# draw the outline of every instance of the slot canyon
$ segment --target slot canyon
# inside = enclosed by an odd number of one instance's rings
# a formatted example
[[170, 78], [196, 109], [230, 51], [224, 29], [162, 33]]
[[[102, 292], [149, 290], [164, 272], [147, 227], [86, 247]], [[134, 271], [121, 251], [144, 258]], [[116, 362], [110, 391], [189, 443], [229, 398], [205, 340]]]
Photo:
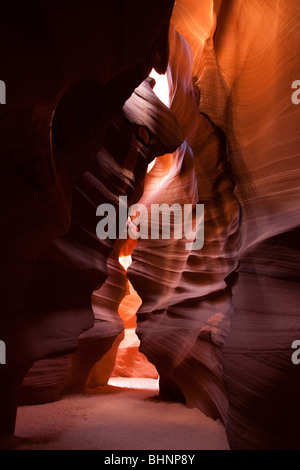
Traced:
[[[88, 449], [160, 449], [228, 450], [300, 450], [300, 366], [293, 359], [293, 344], [300, 343], [299, 239], [300, 233], [300, 108], [292, 98], [295, 80], [300, 80], [300, 8], [297, 0], [127, 0], [121, 1], [38, 0], [30, 2], [12, 0], [0, 9], [0, 78], [5, 88], [5, 99], [0, 99], [1, 301], [0, 336], [1, 345], [0, 372], [0, 448], [27, 449], [83, 448]], [[134, 217], [123, 218], [119, 202], [121, 195], [127, 202], [126, 210], [138, 203], [148, 210], [155, 205], [204, 207], [204, 217], [192, 214], [193, 227], [203, 226], [204, 242], [200, 250], [191, 243], [186, 233], [176, 239], [177, 221], [170, 215], [170, 237], [116, 237], [101, 239], [97, 234], [97, 207], [110, 204], [116, 214], [115, 228], [117, 235], [128, 226], [136, 228]], [[67, 441], [62, 435], [67, 424], [79, 432]], [[90, 426], [97, 438], [83, 437]], [[163, 219], [159, 219], [158, 231], [165, 229]], [[75, 421], [80, 410], [82, 425]]]

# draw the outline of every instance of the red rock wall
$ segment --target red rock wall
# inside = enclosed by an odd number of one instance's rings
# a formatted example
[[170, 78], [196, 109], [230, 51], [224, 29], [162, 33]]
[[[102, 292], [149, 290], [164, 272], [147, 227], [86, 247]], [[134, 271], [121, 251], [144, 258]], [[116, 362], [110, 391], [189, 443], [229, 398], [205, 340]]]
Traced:
[[231, 291], [225, 279], [237, 268], [237, 247], [239, 232], [239, 205], [233, 193], [234, 181], [227, 161], [226, 142], [221, 131], [198, 111], [198, 96], [194, 89], [192, 77], [193, 54], [186, 41], [172, 28], [170, 36], [170, 64], [169, 73], [171, 101], [171, 110], [177, 118], [185, 138], [184, 142], [174, 154], [157, 160], [156, 164], [145, 180], [145, 191], [141, 201], [148, 205], [156, 203], [181, 204], [196, 203], [205, 205], [204, 246], [202, 250], [186, 250], [187, 239], [167, 241], [140, 240], [133, 253], [133, 262], [128, 271], [130, 279], [143, 301], [138, 313], [138, 334], [141, 340], [141, 349], [156, 367], [160, 375], [162, 397], [169, 398], [180, 396], [190, 407], [198, 407], [211, 416], [226, 420], [228, 403], [222, 378], [221, 350], [228, 332], [231, 309]]
[[194, 53], [193, 71], [200, 95], [200, 112], [205, 113], [215, 125], [222, 129], [227, 140], [229, 162], [235, 179], [235, 194], [241, 209], [239, 251], [240, 274], [233, 291], [233, 312], [229, 335], [226, 340], [222, 355], [226, 393], [229, 400], [229, 412], [226, 423], [230, 445], [234, 448], [300, 448], [298, 440], [300, 413], [296, 392], [299, 387], [299, 372], [291, 360], [293, 341], [300, 336], [298, 305], [299, 255], [297, 244], [299, 229], [299, 139], [298, 124], [300, 108], [293, 105], [291, 99], [291, 84], [300, 75], [298, 55], [300, 40], [298, 29], [300, 16], [298, 2], [238, 1], [195, 2], [183, 0], [176, 2], [173, 18], [174, 24], [188, 41]]
[[[78, 336], [93, 326], [94, 318], [91, 303], [92, 292], [104, 282], [107, 274], [105, 261], [113, 247], [101, 245], [95, 234], [96, 218], [93, 204], [86, 199], [94, 187], [90, 175], [81, 176], [93, 167], [97, 154], [103, 144], [107, 127], [137, 86], [146, 78], [153, 67], [162, 73], [168, 64], [168, 26], [173, 4], [172, 0], [158, 1], [142, 4], [135, 0], [130, 0], [124, 8], [108, 2], [35, 2], [31, 8], [18, 0], [2, 8], [0, 23], [0, 43], [8, 46], [1, 48], [1, 78], [7, 85], [7, 105], [0, 110], [1, 172], [1, 218], [4, 229], [1, 233], [1, 340], [6, 341], [8, 365], [1, 368], [0, 382], [6, 385], [5, 397], [0, 396], [2, 418], [0, 432], [11, 432], [13, 428], [17, 393], [22, 377], [32, 362], [47, 356], [67, 353], [76, 349]], [[126, 150], [120, 153], [127, 156]]]
[[[143, 302], [139, 310], [137, 330], [142, 350], [160, 373], [160, 392], [163, 398], [180, 400], [224, 421], [232, 449], [299, 448], [299, 372], [291, 362], [292, 342], [300, 338], [299, 306], [299, 210], [299, 108], [291, 103], [291, 83], [300, 77], [298, 56], [300, 11], [296, 0], [201, 0], [176, 0], [168, 43], [168, 27], [173, 1], [143, 3], [131, 0], [127, 9], [108, 1], [81, 5], [74, 1], [43, 3], [30, 12], [20, 1], [9, 4], [0, 19], [0, 41], [9, 45], [0, 60], [6, 66], [1, 78], [8, 84], [7, 107], [0, 107], [1, 173], [1, 218], [4, 228], [1, 234], [1, 340], [6, 340], [9, 366], [1, 367], [0, 412], [0, 434], [13, 431], [18, 389], [31, 364], [50, 355], [58, 356], [48, 369], [54, 386], [50, 399], [54, 399], [64, 386], [64, 391], [77, 391], [104, 383], [112, 372], [124, 325], [116, 313], [126, 292], [126, 277], [117, 260], [123, 246], [100, 242], [96, 237], [95, 207], [106, 201], [115, 203], [116, 196], [127, 194], [131, 202], [195, 204], [205, 204], [205, 242], [202, 250], [186, 250], [186, 240], [140, 240], [135, 248], [128, 276]], [[147, 77], [152, 67], [163, 73], [169, 61], [170, 111], [154, 96], [149, 79], [132, 95], [133, 90]], [[49, 378], [35, 379], [47, 369], [47, 362], [37, 363], [25, 381], [23, 399], [28, 401]], [[159, 155], [154, 167], [146, 177], [147, 164]]]

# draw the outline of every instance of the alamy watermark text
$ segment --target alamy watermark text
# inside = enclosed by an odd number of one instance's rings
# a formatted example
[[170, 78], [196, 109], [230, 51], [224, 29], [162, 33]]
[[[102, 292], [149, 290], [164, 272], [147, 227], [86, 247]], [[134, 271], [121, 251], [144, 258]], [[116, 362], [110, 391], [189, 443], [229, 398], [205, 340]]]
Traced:
[[204, 204], [198, 204], [194, 206], [191, 204], [174, 204], [170, 206], [167, 204], [152, 204], [150, 209], [143, 204], [134, 204], [128, 210], [127, 200], [127, 196], [120, 196], [118, 216], [116, 209], [113, 204], [103, 204], [98, 207], [96, 213], [97, 217], [102, 217], [96, 228], [97, 237], [102, 240], [108, 239], [113, 240], [119, 239], [124, 240], [130, 238], [134, 240], [142, 239], [143, 240], [172, 240], [187, 240], [186, 247], [187, 250], [199, 250], [203, 248], [204, 242]]
[[292, 347], [295, 351], [292, 355], [292, 363], [295, 365], [300, 365], [300, 340], [297, 340], [293, 342]]
[[6, 344], [2, 341], [0, 341], [0, 365], [5, 365], [6, 363]]
[[4, 81], [0, 80], [0, 104], [6, 104], [6, 85]]
[[292, 89], [295, 90], [292, 95], [292, 103], [295, 105], [299, 105], [300, 103], [300, 80], [295, 80], [292, 84]]

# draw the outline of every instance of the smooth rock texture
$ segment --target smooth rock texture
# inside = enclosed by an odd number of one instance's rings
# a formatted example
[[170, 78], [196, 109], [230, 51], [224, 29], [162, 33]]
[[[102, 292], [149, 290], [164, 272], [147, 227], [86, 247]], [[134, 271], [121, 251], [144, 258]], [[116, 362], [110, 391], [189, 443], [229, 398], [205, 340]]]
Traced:
[[[126, 249], [123, 241], [99, 240], [94, 232], [96, 224], [95, 209], [100, 202], [113, 204], [118, 214], [119, 195], [128, 196], [128, 205], [138, 201], [143, 191], [142, 183], [149, 164], [153, 158], [177, 147], [182, 139], [180, 130], [175, 118], [153, 93], [151, 86], [151, 79], [147, 79], [135, 92], [107, 129], [103, 146], [97, 155], [91, 171], [85, 173], [77, 183], [73, 196], [73, 212], [71, 229], [67, 235], [53, 243], [44, 258], [44, 262], [52, 276], [44, 284], [47, 288], [47, 293], [40, 289], [39, 296], [35, 295], [35, 302], [47, 298], [47, 307], [55, 311], [57, 303], [66, 307], [70, 306], [68, 294], [72, 299], [72, 304], [79, 315], [90, 313], [94, 318], [94, 326], [79, 336], [77, 350], [63, 387], [62, 393], [81, 392], [90, 387], [106, 384], [114, 368], [114, 354], [104, 358], [112, 346], [121, 341], [124, 324], [118, 313], [119, 306], [128, 291], [128, 283], [125, 270], [120, 264], [118, 258]], [[49, 287], [51, 281], [57, 283], [61, 278], [61, 288], [57, 289], [55, 298]], [[142, 117], [138, 112], [144, 102], [151, 110]], [[35, 282], [41, 281], [42, 274], [39, 270], [36, 275]], [[96, 292], [92, 289], [102, 281], [106, 280]], [[158, 120], [161, 124], [159, 132], [154, 125]], [[167, 144], [164, 138], [164, 134], [168, 135]], [[137, 123], [134, 119], [136, 109]], [[157, 116], [155, 122], [152, 117]], [[147, 361], [143, 360], [149, 368]]]
[[298, 307], [299, 259], [298, 237], [300, 221], [299, 212], [299, 138], [298, 125], [300, 108], [291, 103], [291, 83], [300, 75], [298, 55], [300, 38], [297, 26], [300, 20], [298, 4], [295, 0], [286, 2], [250, 1], [231, 0], [194, 2], [190, 0], [178, 0], [176, 4], [172, 20], [177, 29], [188, 41], [193, 51], [193, 72], [200, 99], [199, 110], [224, 132], [227, 140], [228, 155], [235, 181], [235, 194], [241, 208], [239, 252], [240, 273], [233, 292], [233, 306], [231, 326], [224, 347], [221, 361], [224, 366], [224, 381], [230, 406], [226, 424], [230, 446], [237, 449], [264, 449], [299, 448], [299, 432], [300, 410], [295, 391], [299, 388], [299, 371], [291, 362], [291, 346], [294, 339], [300, 337], [300, 328]]
[[32, 366], [24, 380], [22, 386], [19, 403], [21, 406], [26, 405], [35, 405], [48, 403], [56, 401], [60, 397], [67, 374], [72, 365], [73, 355], [69, 354], [64, 356], [38, 361]]
[[[144, 302], [138, 312], [138, 335], [141, 341], [141, 350], [156, 367], [164, 383], [161, 389], [162, 396], [168, 400], [169, 388], [171, 397], [182, 396], [189, 407], [198, 407], [210, 416], [226, 420], [228, 403], [222, 378], [221, 350], [228, 333], [231, 310], [230, 289], [225, 280], [237, 267], [237, 247], [239, 223], [239, 206], [233, 194], [234, 183], [227, 159], [225, 139], [221, 131], [215, 128], [208, 119], [198, 112], [198, 98], [195, 92], [192, 77], [192, 52], [188, 44], [173, 28], [170, 34], [170, 66], [169, 71], [171, 112], [176, 116], [185, 138], [184, 142], [174, 154], [158, 159], [154, 167], [145, 179], [145, 190], [141, 201], [148, 206], [155, 203], [184, 204], [205, 204], [204, 236], [205, 240], [203, 250], [186, 250], [187, 239], [177, 240], [140, 240], [133, 252], [133, 262], [128, 271], [128, 277]], [[173, 385], [167, 387], [166, 382]]]
[[[140, 2], [133, 0], [122, 6], [108, 2], [55, 2], [37, 5], [30, 11], [19, 0], [6, 6], [0, 20], [0, 40], [10, 45], [0, 58], [4, 68], [2, 77], [8, 85], [7, 107], [0, 107], [1, 169], [0, 173], [2, 230], [0, 238], [1, 272], [1, 320], [0, 339], [7, 342], [8, 366], [1, 366], [0, 411], [0, 434], [13, 432], [18, 395], [24, 375], [23, 401], [29, 403], [53, 400], [60, 393], [103, 390], [111, 374], [133, 376], [159, 372], [160, 399], [180, 401], [224, 423], [231, 449], [299, 449], [299, 368], [291, 363], [293, 340], [300, 340], [299, 301], [299, 190], [300, 106], [293, 105], [291, 83], [299, 78], [300, 12], [297, 0], [176, 0], [169, 29], [173, 1]], [[118, 196], [128, 196], [128, 206], [139, 201], [149, 207], [153, 204], [205, 205], [204, 220], [194, 209], [193, 228], [204, 223], [204, 248], [187, 247], [188, 235], [177, 241], [174, 232], [178, 229], [175, 216], [171, 220], [171, 240], [101, 241], [96, 237], [96, 208], [102, 203], [113, 203], [118, 215]], [[147, 78], [153, 66], [160, 73], [168, 72], [170, 110], [154, 95], [154, 79]], [[131, 255], [133, 262], [125, 272], [119, 257]], [[133, 331], [137, 325], [141, 356]], [[148, 174], [148, 164], [155, 162]]]
[[[18, 0], [2, 8], [0, 23], [0, 42], [7, 45], [1, 51], [1, 77], [8, 86], [7, 105], [0, 108], [1, 173], [1, 218], [4, 229], [1, 233], [1, 339], [7, 343], [8, 365], [1, 368], [0, 381], [6, 384], [7, 392], [1, 387], [0, 404], [2, 417], [0, 433], [13, 432], [15, 407], [22, 378], [33, 362], [50, 356], [76, 351], [79, 336], [94, 325], [91, 297], [93, 291], [101, 286], [107, 277], [106, 260], [113, 248], [112, 244], [101, 244], [95, 233], [95, 207], [107, 200], [92, 172], [103, 169], [97, 162], [97, 155], [104, 143], [107, 129], [132, 93], [148, 75], [153, 67], [159, 72], [164, 72], [168, 62], [168, 27], [174, 1], [170, 0], [145, 3], [142, 8], [137, 0], [130, 0], [125, 8], [120, 8], [108, 1], [83, 3], [78, 1], [32, 3], [31, 8]], [[140, 145], [133, 135], [140, 132], [137, 126], [125, 135], [127, 140], [119, 155], [121, 168], [133, 142], [130, 164], [133, 171]], [[118, 190], [126, 191], [128, 179], [120, 177], [114, 184], [122, 183]], [[94, 188], [95, 200], [88, 200]], [[139, 41], [135, 41], [138, 30]]]

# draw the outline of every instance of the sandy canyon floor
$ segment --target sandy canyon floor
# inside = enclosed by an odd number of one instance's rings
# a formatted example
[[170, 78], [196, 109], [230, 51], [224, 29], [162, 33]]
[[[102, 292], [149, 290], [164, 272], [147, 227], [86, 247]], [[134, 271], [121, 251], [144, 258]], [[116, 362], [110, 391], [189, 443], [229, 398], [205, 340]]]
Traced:
[[112, 378], [106, 387], [98, 388], [97, 393], [82, 395], [74, 395], [68, 396], [55, 403], [30, 407], [22, 407], [18, 409], [16, 432], [17, 438], [7, 445], [18, 450], [225, 450], [229, 449], [224, 427], [220, 422], [213, 421], [196, 409], [189, 409], [182, 404], [161, 402], [158, 398], [158, 381], [150, 379], [132, 379]]

